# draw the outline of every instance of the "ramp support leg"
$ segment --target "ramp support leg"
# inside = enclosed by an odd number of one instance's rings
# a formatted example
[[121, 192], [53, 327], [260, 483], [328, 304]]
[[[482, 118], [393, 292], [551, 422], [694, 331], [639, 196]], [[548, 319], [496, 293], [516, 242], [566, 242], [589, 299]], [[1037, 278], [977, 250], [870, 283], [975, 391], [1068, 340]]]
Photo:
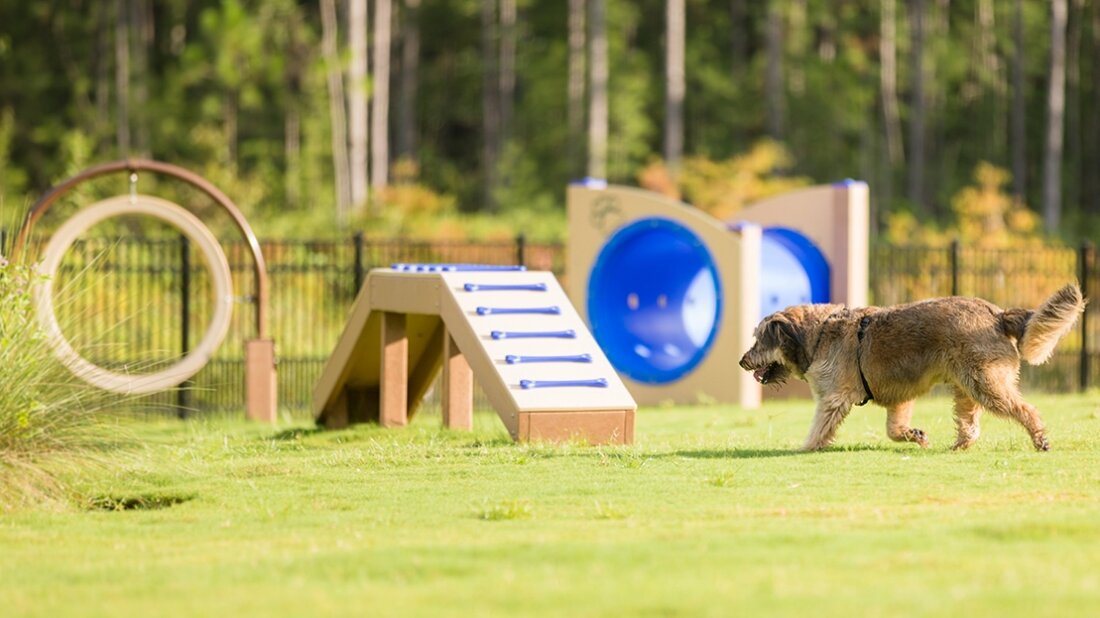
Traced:
[[444, 425], [449, 429], [472, 430], [473, 376], [472, 371], [466, 359], [449, 333], [445, 334], [442, 394], [442, 412]]
[[402, 313], [381, 312], [380, 398], [379, 422], [384, 427], [399, 427], [407, 425], [408, 377], [408, 339], [406, 331], [406, 315]]

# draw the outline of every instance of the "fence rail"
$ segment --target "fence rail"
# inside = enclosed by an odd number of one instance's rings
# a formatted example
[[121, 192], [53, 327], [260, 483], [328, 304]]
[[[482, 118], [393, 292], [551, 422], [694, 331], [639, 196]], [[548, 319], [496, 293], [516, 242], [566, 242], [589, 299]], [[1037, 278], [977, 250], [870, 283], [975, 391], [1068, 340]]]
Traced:
[[[89, 238], [77, 242], [67, 254], [57, 276], [59, 322], [79, 353], [94, 363], [119, 370], [149, 371], [175, 362], [203, 337], [211, 312], [210, 281], [202, 256], [183, 237]], [[270, 283], [270, 329], [277, 346], [280, 403], [291, 410], [308, 408], [313, 385], [344, 326], [348, 312], [369, 270], [401, 262], [433, 262], [518, 264], [563, 275], [564, 251], [560, 245], [527, 242], [523, 236], [499, 242], [452, 242], [373, 239], [361, 233], [342, 239], [265, 241], [260, 244], [267, 263]], [[254, 275], [245, 243], [229, 241], [223, 244], [234, 282], [235, 304], [230, 332], [209, 364], [180, 389], [142, 399], [142, 406], [179, 413], [238, 410], [243, 400], [243, 342], [253, 335], [254, 307], [249, 296]]]
[[[174, 362], [201, 339], [210, 315], [209, 278], [200, 254], [179, 237], [164, 238], [87, 239], [77, 243], [66, 257], [55, 284], [68, 298], [56, 304], [66, 332], [81, 353], [94, 362], [117, 368], [144, 369]], [[262, 241], [271, 283], [271, 333], [277, 344], [280, 403], [288, 409], [308, 409], [313, 384], [344, 326], [348, 310], [370, 269], [400, 262], [462, 262], [524, 265], [564, 276], [564, 248], [558, 244], [529, 243], [523, 237], [501, 242], [449, 242], [379, 239], [359, 234], [340, 239]], [[1094, 248], [1086, 244], [1079, 248], [1035, 247], [1022, 250], [986, 250], [954, 244], [946, 247], [874, 245], [870, 254], [870, 301], [881, 306], [952, 294], [978, 296], [1002, 306], [1036, 307], [1051, 292], [1068, 282], [1078, 280], [1086, 291], [1100, 289]], [[181, 390], [151, 397], [147, 402], [168, 411], [229, 411], [239, 409], [243, 400], [243, 344], [252, 334], [254, 305], [248, 300], [254, 274], [244, 243], [227, 242], [224, 247], [233, 275], [237, 301], [230, 333], [211, 362]], [[1021, 380], [1029, 387], [1055, 391], [1083, 389], [1098, 383], [1096, 355], [1100, 338], [1091, 307], [1046, 366], [1024, 368]]]

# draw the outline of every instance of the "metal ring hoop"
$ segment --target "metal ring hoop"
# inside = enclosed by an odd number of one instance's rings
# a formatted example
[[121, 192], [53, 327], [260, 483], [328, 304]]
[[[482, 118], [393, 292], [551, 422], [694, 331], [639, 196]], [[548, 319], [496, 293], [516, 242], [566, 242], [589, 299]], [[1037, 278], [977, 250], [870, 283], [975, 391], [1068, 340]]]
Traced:
[[[195, 374], [208, 362], [228, 331], [232, 310], [232, 282], [230, 268], [220, 245], [208, 228], [193, 214], [176, 204], [160, 198], [142, 195], [121, 195], [101, 201], [81, 210], [63, 224], [51, 237], [45, 248], [38, 269], [45, 279], [34, 288], [37, 316], [57, 357], [76, 375], [94, 386], [117, 393], [130, 394], [144, 394], [176, 386]], [[155, 217], [176, 227], [198, 248], [210, 272], [214, 302], [211, 321], [200, 343], [177, 363], [155, 373], [128, 375], [110, 371], [91, 363], [78, 354], [61, 332], [53, 307], [53, 280], [64, 256], [78, 236], [99, 222], [113, 217], [136, 214]]]
[[130, 173], [147, 172], [164, 175], [185, 182], [210, 197], [226, 212], [242, 235], [252, 256], [254, 271], [254, 290], [256, 337], [261, 340], [268, 339], [268, 322], [269, 286], [266, 265], [258, 240], [240, 210], [227, 196], [211, 183], [195, 173], [175, 165], [158, 161], [142, 159], [125, 159], [91, 167], [55, 186], [32, 206], [20, 229], [11, 255], [18, 256], [26, 245], [35, 223], [63, 196], [82, 183], [95, 178], [123, 171]]

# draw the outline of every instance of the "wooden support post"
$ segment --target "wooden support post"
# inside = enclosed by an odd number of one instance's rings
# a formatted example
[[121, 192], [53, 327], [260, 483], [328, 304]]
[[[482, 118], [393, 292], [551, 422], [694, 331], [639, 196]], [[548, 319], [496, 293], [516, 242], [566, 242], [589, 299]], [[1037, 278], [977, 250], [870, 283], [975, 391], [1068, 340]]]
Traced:
[[406, 330], [406, 315], [402, 313], [382, 312], [381, 326], [380, 391], [380, 404], [379, 423], [385, 427], [398, 427], [407, 425], [408, 377], [408, 340]]
[[277, 422], [277, 383], [274, 342], [269, 339], [256, 339], [245, 342], [245, 386], [246, 414], [248, 419], [262, 422], [273, 423]]
[[468, 362], [449, 333], [445, 335], [442, 391], [442, 413], [444, 426], [450, 429], [472, 431], [473, 383], [473, 374]]

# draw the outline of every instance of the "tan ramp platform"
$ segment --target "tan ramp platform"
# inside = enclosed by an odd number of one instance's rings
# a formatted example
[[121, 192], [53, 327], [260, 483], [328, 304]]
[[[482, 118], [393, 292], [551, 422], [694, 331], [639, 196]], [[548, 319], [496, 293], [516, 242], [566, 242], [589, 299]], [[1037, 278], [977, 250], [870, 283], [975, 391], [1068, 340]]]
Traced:
[[443, 265], [411, 265], [406, 267], [371, 271], [353, 306], [347, 325], [314, 388], [313, 411], [319, 423], [332, 428], [358, 422], [378, 422], [385, 426], [404, 426], [441, 370], [444, 423], [453, 428], [469, 428], [472, 405], [472, 381], [475, 377], [514, 439], [559, 441], [579, 439], [594, 443], [632, 443], [636, 404], [551, 272], [510, 270], [445, 270]]

